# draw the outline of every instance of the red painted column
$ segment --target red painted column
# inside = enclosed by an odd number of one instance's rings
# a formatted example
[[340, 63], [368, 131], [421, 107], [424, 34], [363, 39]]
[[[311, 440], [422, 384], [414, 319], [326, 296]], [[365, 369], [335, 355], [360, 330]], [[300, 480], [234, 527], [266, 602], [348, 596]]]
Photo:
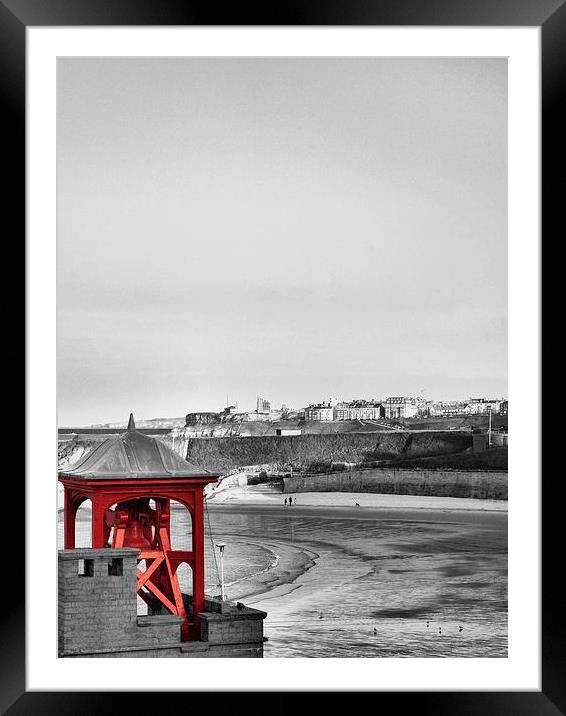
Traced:
[[106, 506], [104, 502], [103, 504], [98, 496], [92, 496], [92, 511], [91, 534], [91, 546], [93, 549], [105, 547], [105, 540], [106, 536], [105, 525], [105, 518]]
[[170, 531], [171, 517], [171, 499], [163, 499], [164, 520], [166, 528], [170, 543], [171, 543], [171, 535]]
[[196, 488], [193, 493], [194, 501], [192, 532], [192, 546], [194, 559], [193, 570], [193, 616], [196, 629], [196, 637], [200, 632], [199, 622], [197, 616], [199, 612], [204, 611], [205, 604], [204, 597], [204, 524], [203, 493], [202, 488]]
[[77, 504], [73, 494], [69, 488], [64, 487], [64, 549], [75, 549], [75, 525], [77, 509]]

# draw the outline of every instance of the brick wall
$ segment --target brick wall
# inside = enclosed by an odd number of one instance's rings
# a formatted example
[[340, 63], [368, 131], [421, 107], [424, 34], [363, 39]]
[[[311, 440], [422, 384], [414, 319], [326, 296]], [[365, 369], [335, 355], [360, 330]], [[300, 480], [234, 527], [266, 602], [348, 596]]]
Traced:
[[201, 641], [216, 645], [227, 645], [257, 643], [263, 643], [263, 619], [268, 615], [264, 612], [249, 608], [240, 603], [233, 605], [229, 603], [218, 603], [223, 605], [219, 611], [208, 610], [201, 614], [200, 624], [201, 628]]
[[180, 617], [166, 613], [143, 616], [137, 616], [136, 572], [139, 549], [80, 549], [59, 551], [58, 593], [58, 624], [59, 656], [66, 657], [173, 657], [177, 658], [206, 657], [228, 657], [261, 658], [263, 654], [263, 621], [266, 613], [237, 604], [207, 600], [205, 610], [201, 615], [201, 641], [180, 643]]

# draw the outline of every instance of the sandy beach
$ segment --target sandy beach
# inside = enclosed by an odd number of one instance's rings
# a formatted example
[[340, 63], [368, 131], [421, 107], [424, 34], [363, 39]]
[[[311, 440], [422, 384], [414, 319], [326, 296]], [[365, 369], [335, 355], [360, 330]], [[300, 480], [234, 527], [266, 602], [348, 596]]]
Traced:
[[[285, 498], [293, 497], [293, 506], [326, 507], [351, 507], [355, 509], [393, 509], [410, 510], [417, 509], [487, 511], [507, 511], [508, 501], [445, 497], [341, 492], [307, 492], [290, 495], [283, 494], [278, 490], [265, 485], [235, 485], [213, 491], [207, 496], [208, 505], [231, 504], [253, 504], [267, 506], [284, 506]], [[355, 507], [358, 502], [359, 508]]]

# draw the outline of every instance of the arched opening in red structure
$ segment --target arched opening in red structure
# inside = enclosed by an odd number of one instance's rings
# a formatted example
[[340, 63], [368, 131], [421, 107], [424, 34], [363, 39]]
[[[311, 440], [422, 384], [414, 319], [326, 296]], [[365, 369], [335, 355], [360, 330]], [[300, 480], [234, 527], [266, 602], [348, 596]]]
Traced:
[[[172, 549], [182, 551], [192, 551], [193, 547], [193, 520], [191, 512], [186, 505], [171, 499], [171, 515], [170, 519], [171, 539], [171, 543]], [[176, 570], [176, 574], [180, 589], [182, 594], [188, 596], [192, 599], [193, 589], [193, 574], [192, 567], [186, 562], [180, 562]]]
[[181, 563], [178, 567], [176, 573], [180, 588], [183, 595], [190, 595], [192, 599], [193, 587], [193, 573], [191, 567], [186, 563]]
[[92, 503], [90, 499], [84, 499], [79, 505], [76, 514], [74, 530], [75, 536], [75, 548], [91, 548], [92, 544], [91, 532], [92, 516]]
[[180, 550], [192, 550], [192, 516], [190, 510], [183, 504], [175, 500], [171, 500], [171, 515], [170, 519], [171, 531], [171, 544], [173, 549]]

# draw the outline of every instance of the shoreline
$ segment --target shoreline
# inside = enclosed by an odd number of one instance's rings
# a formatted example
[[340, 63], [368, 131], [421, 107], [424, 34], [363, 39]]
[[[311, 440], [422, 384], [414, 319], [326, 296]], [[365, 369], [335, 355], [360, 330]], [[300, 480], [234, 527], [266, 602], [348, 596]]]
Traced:
[[[208, 496], [206, 502], [211, 509], [222, 506], [255, 506], [267, 508], [280, 508], [291, 510], [296, 507], [349, 508], [355, 513], [384, 510], [434, 510], [486, 512], [508, 512], [508, 504], [507, 500], [499, 500], [411, 495], [364, 493], [342, 492], [318, 492], [284, 493], [261, 486], [235, 486], [219, 490]], [[284, 500], [292, 496], [294, 501], [292, 507], [285, 507]]]
[[[326, 508], [352, 508], [353, 514], [365, 513], [383, 510], [416, 510], [488, 512], [508, 513], [508, 501], [468, 498], [365, 493], [337, 492], [310, 492], [285, 494], [278, 491], [261, 491], [254, 489], [257, 485], [225, 488], [206, 496], [206, 504], [211, 510], [220, 507], [238, 506], [247, 507], [253, 506], [270, 509], [293, 509], [285, 506], [284, 500], [292, 496], [295, 501], [292, 507]], [[59, 516], [63, 513], [62, 494], [58, 500], [57, 512]], [[355, 506], [358, 501], [359, 507]]]
[[[232, 600], [251, 599], [255, 601], [266, 598], [273, 598], [287, 595], [299, 587], [294, 583], [317, 564], [320, 555], [307, 547], [300, 545], [293, 545], [280, 541], [261, 542], [261, 546], [271, 552], [275, 557], [274, 562], [266, 568], [257, 573], [240, 578], [230, 584], [226, 584], [228, 599]], [[254, 540], [244, 540], [253, 545]], [[230, 539], [230, 535], [226, 535], [226, 539]]]

